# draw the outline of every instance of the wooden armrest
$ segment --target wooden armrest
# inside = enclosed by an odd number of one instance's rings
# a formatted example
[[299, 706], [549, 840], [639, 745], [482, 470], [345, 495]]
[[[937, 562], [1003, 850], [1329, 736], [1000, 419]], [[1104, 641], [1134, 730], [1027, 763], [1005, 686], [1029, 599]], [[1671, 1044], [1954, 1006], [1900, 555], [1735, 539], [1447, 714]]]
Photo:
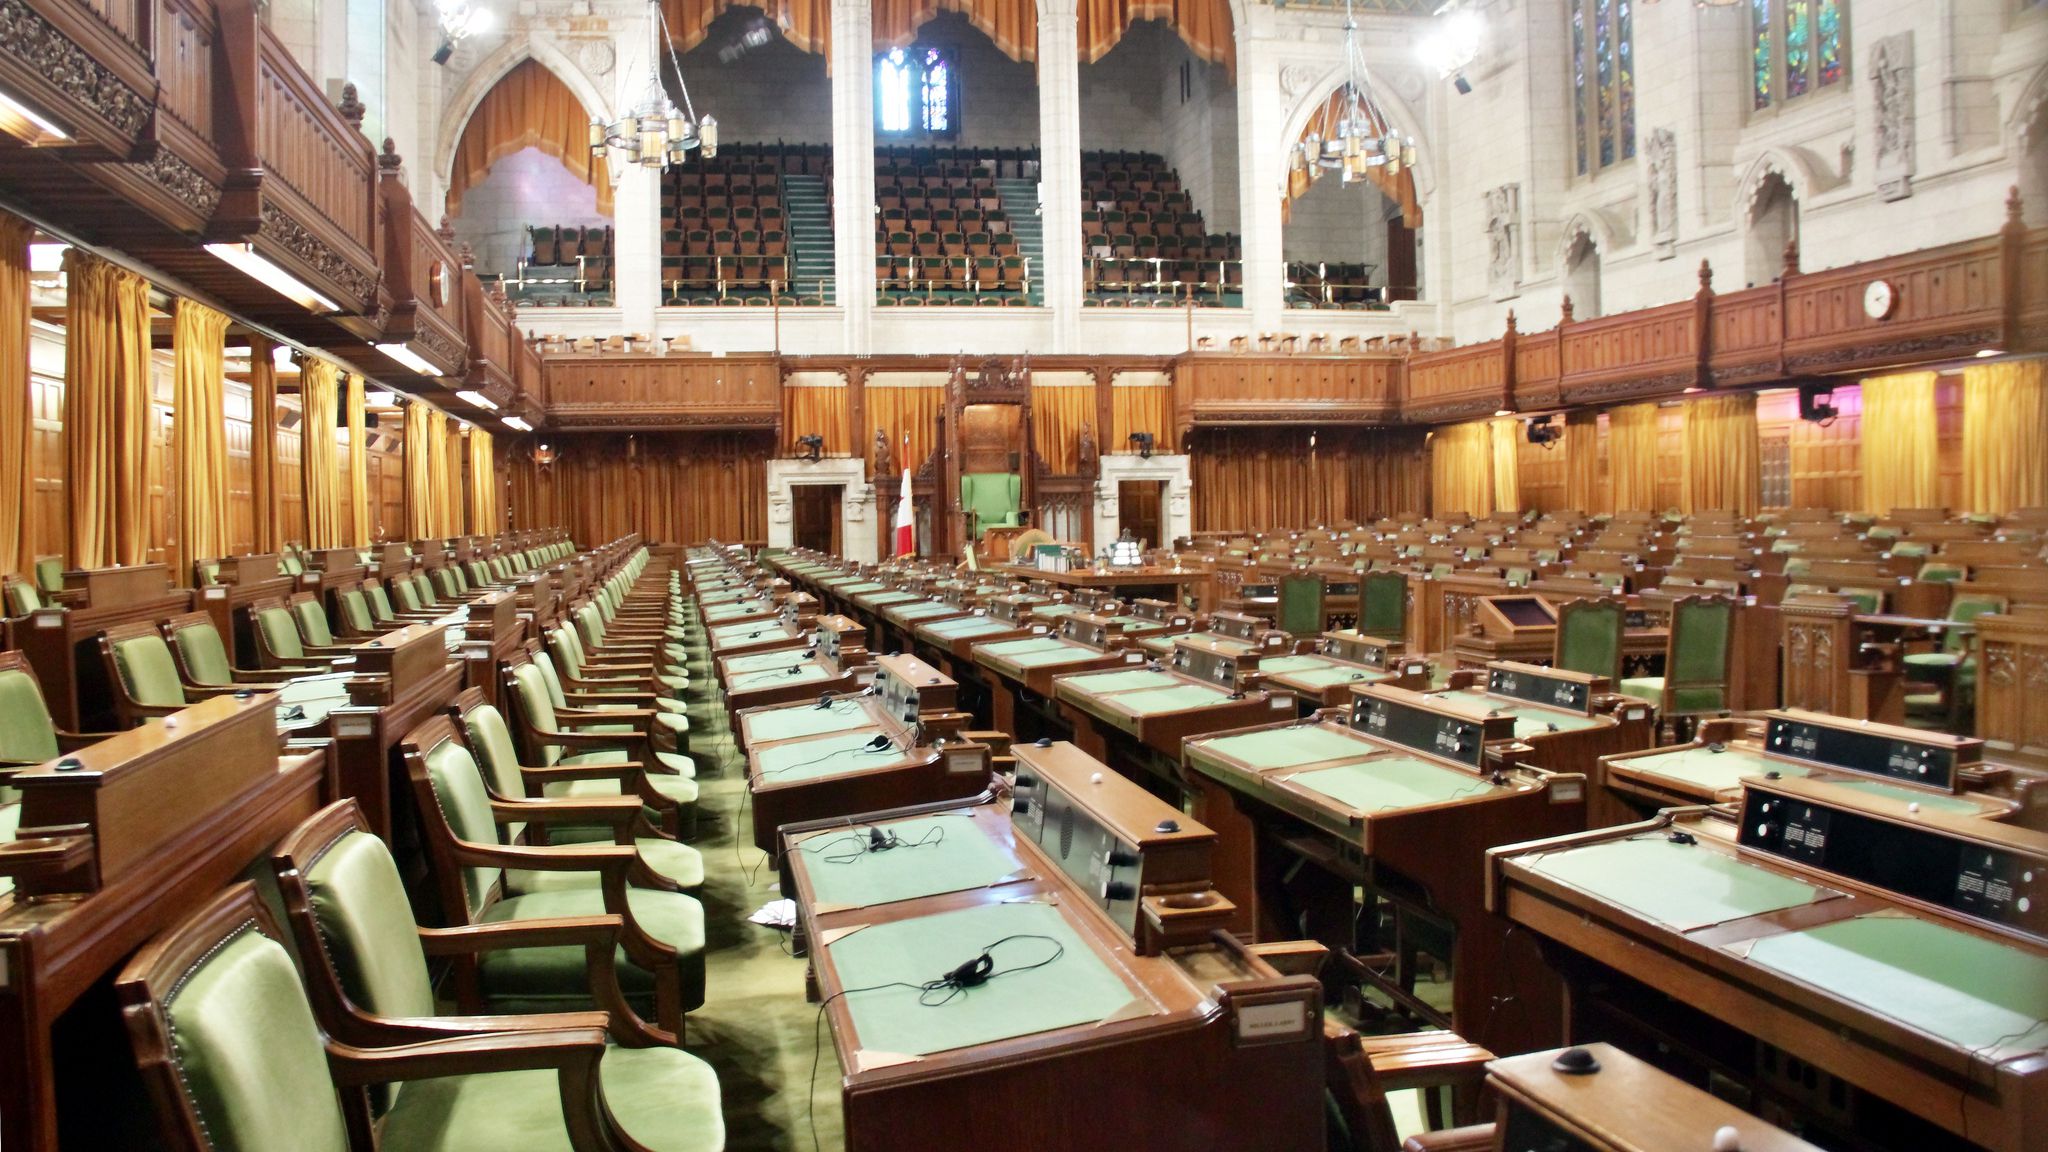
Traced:
[[[330, 1041], [328, 1047], [330, 1071], [337, 1086], [349, 1087], [481, 1073], [542, 1069], [574, 1070], [594, 1082], [597, 1063], [605, 1050], [606, 1034], [602, 1028], [589, 1027], [533, 1032], [510, 1032], [436, 1040], [384, 1049], [355, 1048]], [[564, 1108], [572, 1107], [571, 1099], [586, 1108], [595, 1101], [583, 1101], [580, 1097], [565, 1097]]]
[[30, 834], [18, 839], [0, 842], [0, 877], [18, 878], [59, 876], [85, 868], [91, 861], [95, 852], [92, 836], [86, 834], [36, 835], [34, 830], [27, 830]]
[[619, 782], [622, 787], [630, 786], [641, 770], [638, 764], [629, 762], [616, 764], [558, 765], [543, 767], [521, 767], [522, 776], [530, 784], [544, 786], [549, 783], [578, 780], [610, 779]]
[[1496, 1126], [1491, 1123], [1418, 1134], [1407, 1138], [1402, 1145], [1402, 1152], [1491, 1152], [1496, 1146]]
[[1316, 976], [1327, 959], [1329, 948], [1315, 940], [1279, 941], [1248, 945], [1246, 951], [1262, 959], [1283, 976], [1305, 975]]
[[1467, 1081], [1476, 1082], [1484, 1078], [1486, 1064], [1495, 1058], [1493, 1053], [1450, 1032], [1434, 1031], [1378, 1036], [1360, 1036], [1361, 1047], [1383, 1087], [1389, 1091]]
[[609, 947], [615, 943], [622, 926], [621, 917], [605, 915], [505, 921], [450, 928], [418, 928], [422, 950], [430, 957], [462, 955], [503, 948], [581, 946], [595, 943]]
[[492, 801], [493, 813], [500, 822], [520, 822], [543, 825], [580, 825], [599, 824], [611, 826], [615, 831], [627, 829], [639, 815], [642, 805], [636, 798], [622, 795], [618, 797], [583, 797]]

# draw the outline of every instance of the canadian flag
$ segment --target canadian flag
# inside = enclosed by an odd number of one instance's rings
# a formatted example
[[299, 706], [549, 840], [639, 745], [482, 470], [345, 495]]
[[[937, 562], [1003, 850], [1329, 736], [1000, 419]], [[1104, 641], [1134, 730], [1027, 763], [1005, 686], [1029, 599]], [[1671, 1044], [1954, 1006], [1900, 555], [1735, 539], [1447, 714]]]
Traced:
[[905, 463], [902, 473], [901, 494], [895, 520], [895, 556], [911, 556], [915, 549], [912, 500], [911, 473], [908, 463], [908, 437], [906, 433], [905, 440]]

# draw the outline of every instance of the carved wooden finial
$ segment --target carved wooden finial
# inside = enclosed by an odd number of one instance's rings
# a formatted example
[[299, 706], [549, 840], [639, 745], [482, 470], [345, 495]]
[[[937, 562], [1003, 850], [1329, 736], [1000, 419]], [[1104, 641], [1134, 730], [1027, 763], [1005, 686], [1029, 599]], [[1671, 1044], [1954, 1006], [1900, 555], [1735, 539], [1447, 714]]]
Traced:
[[455, 241], [455, 231], [453, 227], [451, 217], [444, 212], [440, 220], [437, 233], [445, 243], [453, 245]]
[[336, 110], [357, 130], [361, 130], [367, 109], [360, 100], [357, 86], [352, 82], [346, 82], [343, 87], [341, 98]]
[[1567, 294], [1562, 297], [1561, 310], [1561, 321], [1569, 324], [1574, 318], [1574, 305], [1571, 295]]
[[2022, 221], [2022, 199], [2019, 186], [2015, 184], [2010, 186], [2005, 204], [2008, 223], [2016, 225]]
[[1513, 332], [1517, 327], [1517, 317], [1514, 310], [1510, 309], [1506, 317], [1506, 329]]
[[1702, 258], [1698, 271], [1699, 288], [1701, 292], [1710, 292], [1712, 288], [1713, 272], [1708, 259]]
[[380, 169], [389, 172], [397, 172], [402, 166], [402, 158], [396, 150], [394, 139], [386, 137], [383, 141], [381, 150], [377, 162]]
[[1790, 277], [1799, 273], [1799, 246], [1796, 237], [1787, 241], [1783, 255], [1782, 277]]

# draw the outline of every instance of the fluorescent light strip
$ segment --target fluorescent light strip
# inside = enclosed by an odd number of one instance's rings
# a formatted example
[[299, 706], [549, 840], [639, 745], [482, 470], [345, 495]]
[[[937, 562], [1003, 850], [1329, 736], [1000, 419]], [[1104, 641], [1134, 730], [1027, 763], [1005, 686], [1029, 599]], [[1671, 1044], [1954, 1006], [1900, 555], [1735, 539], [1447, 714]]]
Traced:
[[533, 426], [521, 417], [514, 416], [503, 417], [502, 423], [516, 430], [527, 432], [533, 431]]
[[460, 390], [455, 393], [457, 397], [474, 406], [496, 411], [498, 405], [480, 391], [470, 390]]
[[397, 394], [391, 391], [366, 391], [364, 395], [365, 407], [390, 408], [397, 406]]
[[410, 348], [406, 343], [388, 342], [373, 345], [377, 350], [390, 358], [423, 375], [438, 377], [443, 375], [442, 371]]
[[250, 243], [214, 243], [205, 245], [207, 251], [247, 275], [310, 311], [324, 313], [340, 312], [338, 305], [254, 250]]
[[[40, 114], [5, 93], [0, 91], [0, 120], [15, 118], [24, 121], [49, 139], [30, 139], [30, 143], [48, 143], [72, 139], [68, 133]], [[17, 136], [30, 137], [28, 132], [16, 131]]]

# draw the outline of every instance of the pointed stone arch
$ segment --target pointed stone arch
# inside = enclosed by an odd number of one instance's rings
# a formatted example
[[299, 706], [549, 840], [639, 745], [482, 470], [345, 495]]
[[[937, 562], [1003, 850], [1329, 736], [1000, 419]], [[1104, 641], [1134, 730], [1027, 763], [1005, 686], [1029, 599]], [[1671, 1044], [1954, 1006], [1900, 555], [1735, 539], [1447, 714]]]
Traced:
[[444, 106], [433, 156], [433, 170], [445, 189], [452, 179], [453, 162], [463, 133], [484, 97], [518, 66], [532, 59], [562, 82], [590, 116], [606, 119], [611, 104], [595, 80], [573, 59], [562, 43], [528, 29], [523, 35], [509, 36], [462, 79]]

